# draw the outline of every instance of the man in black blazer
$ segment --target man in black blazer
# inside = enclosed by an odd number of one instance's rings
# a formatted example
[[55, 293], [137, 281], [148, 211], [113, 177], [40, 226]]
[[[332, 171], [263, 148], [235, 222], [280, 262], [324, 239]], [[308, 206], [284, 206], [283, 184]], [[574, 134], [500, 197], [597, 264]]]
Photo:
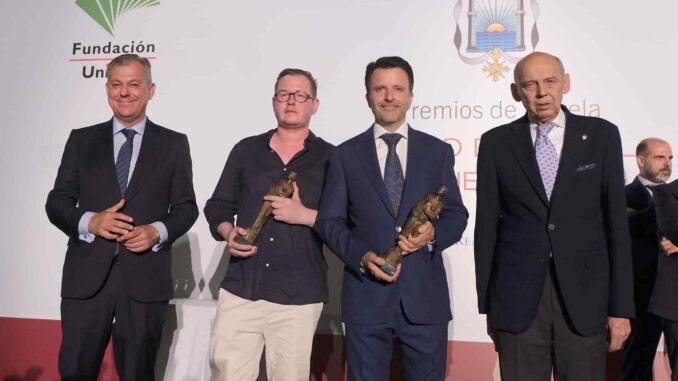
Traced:
[[569, 91], [570, 81], [558, 57], [536, 51], [522, 59], [516, 66], [511, 91], [515, 100], [522, 102], [528, 113], [524, 117], [484, 133], [479, 146], [475, 246], [476, 281], [480, 314], [488, 314], [488, 329], [499, 353], [502, 380], [548, 380], [554, 367], [556, 380], [604, 380], [606, 339], [609, 328], [610, 350], [618, 350], [630, 331], [628, 319], [634, 312], [631, 255], [625, 204], [621, 143], [617, 127], [602, 119], [573, 115], [561, 106], [562, 96]]
[[678, 288], [678, 238], [678, 179], [668, 184], [658, 185], [654, 190], [655, 208], [657, 217], [658, 233], [661, 238], [660, 244], [662, 248], [659, 255], [656, 280], [649, 306], [649, 311], [661, 317], [662, 323], [662, 328], [666, 342], [667, 351], [672, 372], [672, 381], [678, 381], [678, 300], [675, 295]]
[[634, 280], [634, 293], [636, 308], [636, 318], [631, 320], [631, 333], [623, 351], [623, 358], [621, 379], [626, 381], [639, 380], [651, 381], [653, 377], [653, 366], [658, 343], [661, 335], [661, 321], [659, 317], [647, 311], [657, 272], [657, 256], [659, 249], [655, 208], [652, 188], [669, 180], [672, 168], [672, 152], [668, 142], [655, 138], [646, 138], [639, 143], [636, 149], [636, 159], [640, 174], [626, 188], [626, 194], [629, 228], [631, 236]]
[[149, 60], [130, 54], [116, 57], [108, 66], [106, 88], [109, 104], [115, 116], [110, 120], [94, 126], [73, 130], [68, 138], [53, 190], [48, 195], [46, 209], [49, 220], [69, 237], [62, 278], [61, 305], [62, 340], [59, 357], [59, 372], [63, 380], [96, 380], [105, 349], [112, 335], [116, 368], [121, 380], [152, 380], [154, 366], [168, 303], [173, 291], [170, 266], [172, 243], [192, 226], [198, 215], [192, 183], [192, 169], [187, 136], [153, 124], [146, 116], [146, 105], [155, 92]]

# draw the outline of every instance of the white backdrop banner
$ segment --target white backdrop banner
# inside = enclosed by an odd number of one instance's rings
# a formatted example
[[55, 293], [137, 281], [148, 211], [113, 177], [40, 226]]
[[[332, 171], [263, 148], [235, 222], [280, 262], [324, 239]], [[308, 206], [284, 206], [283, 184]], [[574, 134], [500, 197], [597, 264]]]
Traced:
[[[286, 66], [309, 70], [318, 78], [320, 107], [312, 122], [312, 131], [335, 145], [365, 130], [373, 119], [365, 101], [363, 80], [365, 64], [383, 55], [401, 55], [415, 68], [414, 103], [407, 117], [412, 126], [449, 142], [456, 151], [456, 170], [464, 201], [470, 212], [469, 226], [460, 243], [444, 252], [455, 319], [449, 329], [450, 340], [486, 341], [484, 318], [477, 313], [473, 257], [476, 152], [482, 132], [523, 115], [523, 107], [511, 99], [509, 88], [516, 60], [535, 49], [560, 55], [572, 79], [572, 90], [564, 100], [574, 113], [604, 117], [621, 127], [628, 182], [636, 175], [633, 153], [638, 140], [651, 135], [677, 142], [675, 47], [677, 2], [665, 1], [645, 3], [612, 1], [490, 0], [347, 0], [336, 2], [303, 0], [294, 2], [252, 1], [103, 0], [51, 1], [4, 0], [0, 2], [0, 50], [0, 105], [3, 117], [0, 161], [3, 253], [0, 257], [0, 316], [59, 319], [60, 281], [67, 238], [47, 221], [43, 205], [54, 180], [67, 136], [71, 129], [96, 124], [113, 116], [106, 102], [104, 70], [109, 59], [123, 52], [137, 53], [150, 59], [157, 90], [147, 112], [153, 122], [188, 134], [192, 152], [195, 188], [200, 209], [211, 194], [230, 150], [240, 139], [276, 127], [270, 102], [277, 73]], [[190, 232], [178, 242], [173, 264], [178, 298], [211, 299], [225, 269], [224, 247], [212, 239], [202, 214]], [[319, 331], [339, 333], [340, 263], [329, 253], [332, 302], [326, 307]]]

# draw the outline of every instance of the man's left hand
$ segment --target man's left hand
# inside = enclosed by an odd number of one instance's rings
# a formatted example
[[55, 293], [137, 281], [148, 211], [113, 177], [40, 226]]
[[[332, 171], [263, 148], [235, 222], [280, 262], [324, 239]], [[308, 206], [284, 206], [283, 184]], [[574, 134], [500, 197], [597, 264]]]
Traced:
[[290, 224], [297, 224], [312, 227], [315, 222], [317, 214], [317, 211], [305, 207], [302, 203], [299, 196], [299, 189], [297, 186], [296, 182], [292, 182], [294, 192], [291, 198], [268, 195], [264, 196], [264, 200], [270, 201], [273, 208], [273, 217], [275, 220], [284, 222]]
[[624, 318], [612, 317], [608, 317], [608, 325], [610, 340], [610, 344], [608, 350], [609, 352], [613, 352], [622, 349], [624, 343], [630, 334], [631, 330], [629, 319]]
[[429, 242], [433, 240], [435, 236], [435, 231], [430, 221], [427, 221], [417, 229], [419, 234], [416, 238], [411, 236], [405, 237], [404, 235], [400, 235], [398, 245], [402, 251], [403, 255], [409, 254], [418, 250]]
[[160, 234], [154, 226], [150, 225], [141, 225], [143, 226], [138, 226], [126, 234], [118, 238], [117, 241], [123, 244], [129, 252], [139, 253], [148, 249], [158, 242], [160, 238]]

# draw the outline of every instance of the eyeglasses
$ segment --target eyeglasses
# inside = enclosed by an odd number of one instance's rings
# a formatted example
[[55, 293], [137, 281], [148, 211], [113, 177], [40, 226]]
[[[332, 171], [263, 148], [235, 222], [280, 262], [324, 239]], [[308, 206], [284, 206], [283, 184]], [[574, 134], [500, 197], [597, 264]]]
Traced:
[[310, 99], [314, 98], [310, 95], [301, 91], [297, 91], [292, 93], [285, 91], [279, 91], [274, 94], [274, 99], [279, 102], [287, 102], [292, 95], [297, 103], [303, 103]]

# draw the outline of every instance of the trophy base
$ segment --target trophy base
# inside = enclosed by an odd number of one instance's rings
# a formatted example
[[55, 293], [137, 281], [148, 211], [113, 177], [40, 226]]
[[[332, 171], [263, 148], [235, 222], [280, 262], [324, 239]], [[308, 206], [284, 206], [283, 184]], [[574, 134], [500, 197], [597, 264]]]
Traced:
[[253, 243], [249, 242], [245, 237], [239, 234], [238, 234], [234, 237], [234, 241], [239, 244], [244, 245], [253, 245]]
[[380, 265], [380, 269], [387, 274], [387, 275], [392, 276], [394, 275], [396, 271], [396, 267], [389, 263], [390, 262], [385, 262], [381, 267]]

